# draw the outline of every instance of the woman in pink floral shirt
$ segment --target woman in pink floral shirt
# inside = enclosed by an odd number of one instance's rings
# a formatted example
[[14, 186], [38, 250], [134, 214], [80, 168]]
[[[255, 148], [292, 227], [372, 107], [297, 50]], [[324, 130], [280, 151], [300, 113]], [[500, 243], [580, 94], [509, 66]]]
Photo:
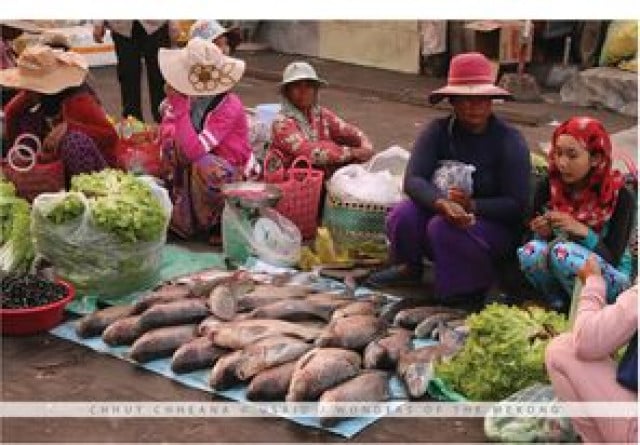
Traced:
[[295, 158], [302, 155], [308, 157], [314, 166], [324, 169], [326, 173], [331, 173], [339, 166], [353, 162], [364, 162], [370, 159], [373, 154], [373, 147], [366, 135], [358, 128], [344, 121], [327, 108], [317, 105], [318, 88], [327, 83], [318, 77], [313, 67], [306, 62], [293, 62], [285, 68], [281, 85], [282, 101], [282, 108], [272, 125], [272, 142], [270, 149], [278, 150], [284, 157], [284, 164], [288, 167]]

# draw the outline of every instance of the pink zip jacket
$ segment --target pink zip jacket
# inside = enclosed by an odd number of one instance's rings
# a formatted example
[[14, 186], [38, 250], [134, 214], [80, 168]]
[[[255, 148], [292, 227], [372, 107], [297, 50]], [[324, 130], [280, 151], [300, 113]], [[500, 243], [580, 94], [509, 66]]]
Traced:
[[190, 103], [188, 97], [175, 94], [169, 95], [161, 107], [163, 118], [160, 129], [161, 138], [173, 138], [180, 151], [192, 162], [196, 161], [209, 152], [223, 158], [239, 169], [244, 170], [251, 156], [252, 152], [249, 140], [248, 126], [244, 107], [238, 96], [229, 92], [219, 105], [206, 116], [202, 131], [197, 133], [191, 121], [190, 114]]

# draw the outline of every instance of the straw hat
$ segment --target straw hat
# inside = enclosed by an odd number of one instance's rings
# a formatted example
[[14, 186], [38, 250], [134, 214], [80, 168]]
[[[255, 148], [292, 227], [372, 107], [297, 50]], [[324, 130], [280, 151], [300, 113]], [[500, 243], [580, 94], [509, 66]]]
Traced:
[[69, 51], [65, 52], [53, 49], [45, 45], [37, 44], [25, 48], [17, 59], [15, 68], [11, 68], [0, 71], [0, 86], [8, 88], [29, 90], [45, 94], [54, 94], [70, 87], [79, 86], [83, 83], [88, 72], [88, 65], [86, 61], [81, 55]]
[[183, 94], [190, 96], [203, 96], [216, 95], [230, 90], [241, 78], [245, 70], [245, 61], [226, 56], [221, 51], [216, 45], [209, 41], [197, 37], [190, 40], [183, 49], [160, 49], [158, 57], [160, 69], [167, 83], [176, 90]]
[[0, 27], [4, 27], [11, 28], [24, 32], [34, 34], [39, 34], [43, 32], [42, 28], [33, 23], [29, 21], [23, 20], [0, 20]]
[[189, 39], [199, 37], [205, 40], [212, 41], [229, 32], [231, 30], [224, 27], [216, 20], [198, 20], [190, 27], [189, 34]]
[[432, 92], [429, 96], [429, 103], [436, 104], [444, 98], [454, 96], [484, 96], [494, 98], [507, 98], [512, 95], [505, 89], [495, 86], [495, 76], [490, 62], [483, 54], [475, 52], [470, 52], [457, 55], [451, 59], [449, 71], [447, 85]]
[[318, 76], [314, 68], [309, 63], [300, 61], [296, 61], [289, 64], [283, 72], [282, 82], [280, 84], [281, 92], [287, 84], [302, 80], [307, 80], [314, 81], [319, 87], [328, 85], [328, 82]]

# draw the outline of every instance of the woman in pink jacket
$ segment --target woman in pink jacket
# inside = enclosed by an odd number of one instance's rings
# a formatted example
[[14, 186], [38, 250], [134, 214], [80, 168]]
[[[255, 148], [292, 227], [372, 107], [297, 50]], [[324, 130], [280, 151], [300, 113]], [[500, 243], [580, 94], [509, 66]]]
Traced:
[[[572, 332], [559, 335], [548, 346], [546, 352], [546, 366], [557, 397], [563, 402], [637, 402], [637, 342], [638, 320], [638, 284], [619, 295], [614, 305], [606, 305], [606, 286], [596, 257], [592, 255], [578, 274], [584, 284], [581, 295], [576, 320]], [[585, 443], [602, 442], [626, 442], [637, 443], [637, 417], [631, 418], [572, 418], [573, 425]], [[615, 352], [626, 345], [627, 350], [619, 365], [611, 358]]]
[[160, 68], [165, 79], [167, 97], [161, 108], [163, 116], [160, 133], [163, 143], [163, 153], [168, 165], [166, 174], [174, 203], [171, 227], [174, 232], [183, 237], [190, 237], [198, 233], [207, 233], [214, 244], [218, 242], [217, 230], [224, 202], [220, 189], [223, 184], [240, 180], [249, 172], [252, 156], [244, 107], [238, 96], [229, 91], [240, 79], [246, 66], [243, 61], [225, 56], [214, 43], [195, 37], [182, 49], [161, 49], [159, 55]]

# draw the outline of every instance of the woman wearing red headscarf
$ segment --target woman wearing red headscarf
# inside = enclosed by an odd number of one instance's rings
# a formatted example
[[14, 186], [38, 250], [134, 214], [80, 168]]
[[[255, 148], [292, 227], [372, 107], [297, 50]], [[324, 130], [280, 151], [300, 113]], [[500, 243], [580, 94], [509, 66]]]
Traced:
[[518, 250], [521, 268], [531, 283], [544, 294], [551, 306], [565, 312], [568, 308], [576, 274], [592, 253], [596, 253], [607, 287], [607, 300], [611, 302], [630, 285], [630, 276], [633, 264], [627, 246], [633, 222], [634, 202], [633, 193], [624, 187], [624, 179], [620, 173], [612, 169], [612, 146], [608, 135], [600, 121], [587, 117], [573, 117], [558, 127], [554, 133], [549, 160], [549, 179], [540, 184], [534, 199], [534, 217], [530, 223], [533, 239]]

